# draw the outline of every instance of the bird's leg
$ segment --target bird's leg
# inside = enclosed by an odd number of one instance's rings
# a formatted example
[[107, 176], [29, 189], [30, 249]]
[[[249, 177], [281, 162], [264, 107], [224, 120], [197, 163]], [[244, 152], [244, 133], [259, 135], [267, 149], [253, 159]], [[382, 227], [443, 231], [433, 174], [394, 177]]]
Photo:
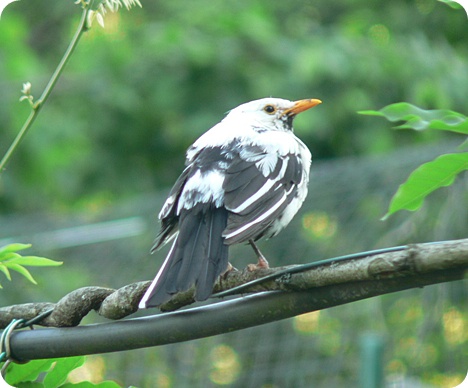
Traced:
[[258, 261], [256, 265], [249, 265], [248, 268], [251, 272], [252, 271], [259, 268], [268, 269], [269, 268], [269, 264], [267, 260], [263, 254], [261, 252], [253, 240], [249, 240], [249, 243], [258, 257]]

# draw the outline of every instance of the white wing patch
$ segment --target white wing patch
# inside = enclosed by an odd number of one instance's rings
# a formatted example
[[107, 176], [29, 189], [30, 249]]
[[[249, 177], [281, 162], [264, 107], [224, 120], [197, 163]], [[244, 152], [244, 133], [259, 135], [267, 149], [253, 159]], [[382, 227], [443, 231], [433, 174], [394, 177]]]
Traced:
[[186, 209], [190, 209], [198, 203], [205, 203], [212, 202], [217, 207], [222, 207], [224, 200], [224, 195], [223, 184], [225, 177], [220, 171], [215, 170], [207, 171], [203, 173], [199, 170], [198, 170], [189, 178], [184, 186], [181, 196], [178, 202], [177, 214], [179, 215], [182, 208]]

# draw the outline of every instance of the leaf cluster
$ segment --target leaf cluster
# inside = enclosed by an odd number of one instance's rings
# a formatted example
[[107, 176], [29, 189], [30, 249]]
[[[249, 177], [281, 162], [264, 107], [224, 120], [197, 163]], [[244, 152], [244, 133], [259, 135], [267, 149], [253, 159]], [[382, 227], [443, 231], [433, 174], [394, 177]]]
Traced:
[[[58, 266], [62, 265], [62, 262], [52, 260], [47, 258], [35, 256], [23, 256], [17, 252], [31, 247], [31, 244], [15, 243], [0, 247], [0, 270], [10, 282], [12, 279], [10, 271], [16, 271], [32, 283], [38, 284], [26, 267], [28, 266], [37, 267], [45, 267]], [[0, 288], [2, 288], [1, 283]]]
[[[392, 199], [384, 219], [396, 212], [403, 209], [414, 211], [419, 209], [428, 195], [439, 188], [451, 185], [459, 174], [468, 169], [468, 152], [453, 153], [441, 155], [432, 161], [425, 163], [412, 172], [406, 181], [399, 186], [398, 190]], [[408, 103], [403, 102], [389, 105], [378, 111], [371, 110], [359, 112], [363, 114], [383, 117], [392, 122], [405, 122], [395, 127], [397, 129], [411, 129], [419, 131], [428, 130], [436, 130], [453, 132], [459, 134], [468, 135], [468, 117], [460, 113], [449, 110], [425, 110]], [[463, 144], [460, 148], [464, 148]]]
[[21, 388], [89, 388], [93, 387], [106, 388], [118, 388], [121, 386], [112, 381], [106, 381], [96, 384], [86, 381], [75, 383], [66, 382], [70, 373], [80, 367], [86, 362], [84, 356], [66, 358], [39, 360], [34, 360], [24, 364], [13, 364], [9, 366], [5, 379], [7, 383], [14, 387]]

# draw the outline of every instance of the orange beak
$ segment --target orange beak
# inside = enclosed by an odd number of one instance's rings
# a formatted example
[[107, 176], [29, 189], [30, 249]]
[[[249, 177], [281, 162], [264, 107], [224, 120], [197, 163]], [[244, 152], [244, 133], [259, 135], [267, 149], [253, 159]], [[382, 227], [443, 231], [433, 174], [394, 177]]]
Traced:
[[317, 105], [322, 103], [322, 101], [318, 99], [305, 99], [296, 101], [293, 107], [289, 109], [285, 110], [283, 114], [291, 116], [293, 116], [297, 114], [307, 110]]

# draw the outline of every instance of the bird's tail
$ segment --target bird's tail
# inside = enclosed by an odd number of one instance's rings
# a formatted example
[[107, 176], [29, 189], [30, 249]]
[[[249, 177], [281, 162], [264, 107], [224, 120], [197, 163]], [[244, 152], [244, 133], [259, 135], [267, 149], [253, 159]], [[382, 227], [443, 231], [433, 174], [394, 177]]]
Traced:
[[140, 303], [139, 308], [156, 307], [170, 300], [175, 293], [187, 291], [195, 284], [195, 300], [199, 301], [207, 299], [211, 295], [214, 284], [218, 276], [228, 268], [228, 246], [224, 244], [223, 232], [226, 227], [228, 214], [226, 209], [206, 204], [199, 204], [188, 211], [182, 210], [179, 220], [179, 232], [161, 268]]

